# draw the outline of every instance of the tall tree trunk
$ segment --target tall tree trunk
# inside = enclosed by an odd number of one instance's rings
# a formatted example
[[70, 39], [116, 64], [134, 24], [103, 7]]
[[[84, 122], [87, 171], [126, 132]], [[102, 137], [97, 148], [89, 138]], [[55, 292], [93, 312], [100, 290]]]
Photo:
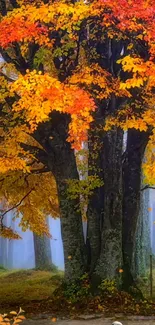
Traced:
[[[61, 221], [61, 226], [62, 238], [64, 250], [65, 272], [65, 278], [67, 282], [77, 280], [85, 271], [86, 262], [85, 247], [83, 231], [82, 220], [81, 212], [79, 211], [80, 207], [80, 198], [74, 199], [69, 198], [68, 191], [68, 185], [67, 181], [73, 179], [77, 180], [79, 176], [78, 173], [75, 158], [74, 151], [70, 149], [70, 145], [68, 143], [62, 151], [60, 147], [60, 152], [57, 148], [57, 153], [54, 158], [57, 159], [56, 167], [54, 173], [56, 179], [58, 194], [60, 211]], [[60, 156], [61, 158], [61, 164], [60, 161]]]
[[[95, 189], [93, 193], [89, 199], [87, 211], [87, 237], [86, 244], [87, 246], [88, 270], [91, 276], [95, 269], [98, 260], [100, 256], [101, 246], [101, 230], [103, 221], [104, 205], [104, 197], [103, 186], [102, 186]], [[103, 166], [102, 162], [103, 142], [103, 133], [99, 132], [96, 123], [93, 123], [91, 130], [89, 133], [89, 142], [88, 140], [89, 148], [88, 171], [88, 175], [98, 176], [100, 180], [103, 181]]]
[[34, 243], [35, 261], [35, 267], [38, 269], [42, 270], [50, 268], [52, 265], [52, 260], [50, 243], [50, 239], [44, 235], [43, 236], [39, 236], [34, 233], [33, 232]]
[[100, 258], [96, 267], [96, 273], [100, 276], [101, 280], [106, 278], [111, 279], [118, 278], [118, 271], [122, 266], [122, 152], [123, 136], [123, 132], [120, 128], [115, 128], [105, 133], [103, 145], [103, 162], [104, 184], [104, 214], [102, 230], [101, 245], [101, 251]]
[[68, 283], [78, 279], [86, 271], [86, 257], [81, 212], [79, 211], [80, 205], [80, 198], [75, 199], [71, 199], [68, 194], [68, 183], [67, 181], [72, 179], [79, 180], [79, 175], [77, 169], [74, 151], [66, 140], [67, 138], [68, 124], [70, 120], [69, 116], [53, 111], [51, 120], [38, 129], [34, 136], [37, 141], [42, 145], [45, 151], [45, 156], [37, 156], [51, 171], [56, 179], [61, 219], [61, 228], [64, 252], [65, 270], [65, 278]]
[[133, 256], [136, 230], [139, 212], [140, 204], [140, 197], [141, 175], [141, 167], [145, 149], [149, 138], [150, 132], [140, 132], [139, 130], [131, 129], [128, 132], [127, 142], [127, 146], [126, 151], [124, 156], [123, 171], [123, 237], [122, 241], [123, 247], [123, 262], [124, 266], [123, 279], [123, 287], [127, 292], [133, 286], [132, 265]]

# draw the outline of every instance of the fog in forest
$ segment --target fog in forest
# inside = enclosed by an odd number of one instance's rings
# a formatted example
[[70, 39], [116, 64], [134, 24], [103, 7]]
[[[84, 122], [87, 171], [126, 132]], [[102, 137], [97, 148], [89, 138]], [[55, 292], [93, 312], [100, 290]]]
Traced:
[[[27, 230], [26, 232], [22, 232], [21, 228], [18, 226], [19, 222], [19, 218], [12, 222], [12, 214], [11, 212], [7, 214], [5, 225], [13, 227], [12, 228], [19, 233], [22, 238], [21, 240], [13, 240], [5, 239], [0, 237], [0, 264], [7, 268], [16, 269], [22, 268], [26, 269], [35, 267], [34, 243], [33, 234], [31, 231]], [[64, 270], [64, 260], [62, 242], [60, 226], [60, 219], [53, 219], [52, 217], [48, 217], [48, 222], [50, 230], [50, 234], [52, 235], [52, 239], [50, 239], [51, 253], [52, 259], [52, 263], [57, 266], [60, 270]]]
[[[0, 264], [7, 268], [12, 269], [18, 269], [22, 268], [26, 269], [35, 267], [34, 240], [32, 231], [27, 230], [26, 232], [22, 232], [21, 228], [18, 226], [20, 219], [16, 219], [12, 222], [13, 212], [9, 212], [6, 217], [6, 225], [11, 226], [14, 230], [18, 232], [22, 238], [21, 240], [12, 240], [0, 238]], [[155, 254], [155, 190], [151, 189], [152, 190], [144, 190], [142, 193], [142, 198], [143, 202], [141, 202], [142, 209], [143, 215], [143, 222], [141, 228], [139, 225], [138, 229], [140, 240], [142, 246], [149, 245], [153, 254]], [[52, 263], [58, 267], [58, 269], [63, 270], [64, 268], [63, 243], [62, 245], [60, 219], [53, 219], [52, 217], [48, 217], [48, 222], [52, 239], [50, 239], [50, 245], [51, 251]], [[86, 237], [86, 222], [84, 225], [84, 233]]]
[[[21, 228], [19, 226], [20, 219], [15, 219], [15, 221], [12, 221], [13, 216], [13, 212], [9, 212], [5, 219], [5, 225], [9, 227], [10, 226], [13, 230], [18, 232], [18, 234], [23, 238], [20, 240], [11, 240], [0, 237], [0, 264], [6, 268], [11, 269], [30, 269], [35, 267], [35, 261], [34, 242], [33, 233], [28, 230], [26, 232], [22, 232]], [[60, 219], [53, 219], [52, 217], [48, 217], [48, 223], [51, 236], [52, 234], [52, 239], [49, 240], [50, 244], [51, 254], [51, 262], [60, 270], [64, 270], [64, 263], [63, 246], [62, 242], [61, 233]], [[83, 226], [84, 232], [85, 237], [86, 235], [86, 223], [84, 223]]]

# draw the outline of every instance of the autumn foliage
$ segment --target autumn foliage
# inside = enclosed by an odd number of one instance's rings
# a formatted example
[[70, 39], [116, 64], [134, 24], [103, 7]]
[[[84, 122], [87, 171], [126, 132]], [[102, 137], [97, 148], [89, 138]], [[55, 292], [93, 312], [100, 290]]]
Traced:
[[[41, 229], [45, 232], [42, 215], [52, 213], [59, 208], [50, 209], [51, 203], [46, 198], [43, 205], [39, 203], [40, 212], [37, 218], [33, 207], [38, 204], [38, 187], [34, 184], [45, 184], [47, 175], [42, 174], [38, 181], [34, 171], [34, 165], [37, 159], [35, 154], [25, 149], [24, 143], [31, 148], [34, 144], [34, 134], [40, 125], [52, 119], [52, 113], [56, 111], [62, 114], [67, 114], [70, 118], [67, 141], [71, 143], [72, 148], [79, 150], [83, 141], [87, 140], [88, 133], [96, 108], [100, 105], [105, 113], [105, 121], [104, 130], [108, 132], [114, 125], [125, 130], [132, 128], [142, 131], [146, 131], [150, 128], [154, 130], [155, 125], [154, 96], [155, 78], [155, 5], [153, 0], [119, 0], [78, 1], [74, 3], [63, 1], [49, 1], [45, 5], [44, 1], [18, 1], [14, 9], [8, 1], [5, 15], [1, 14], [0, 27], [0, 52], [6, 62], [1, 64], [0, 86], [0, 105], [1, 109], [0, 120], [0, 173], [5, 180], [0, 191], [1, 199], [4, 195], [9, 207], [17, 204], [30, 188], [34, 188], [29, 197], [32, 207], [35, 221], [27, 215], [26, 205], [28, 200], [27, 197], [18, 212], [23, 214], [22, 227], [29, 226], [32, 230], [34, 222], [39, 232], [39, 223], [43, 223]], [[122, 43], [115, 67], [107, 69], [104, 64], [104, 55], [101, 60], [96, 49], [98, 40], [103, 41], [108, 40], [109, 61], [111, 59], [113, 42]], [[144, 171], [148, 182], [155, 179], [154, 147], [155, 135], [153, 131], [147, 150], [147, 159], [144, 165]], [[21, 197], [16, 195], [16, 201], [13, 192], [14, 186], [10, 191], [10, 176], [16, 179], [20, 178], [22, 185]], [[118, 105], [113, 112], [106, 112], [106, 106], [109, 100], [114, 97], [122, 101], [122, 105]], [[44, 190], [51, 193], [52, 181], [52, 175], [50, 186]], [[41, 144], [35, 143], [35, 148], [43, 149]], [[57, 198], [54, 202], [54, 207], [58, 207]], [[26, 188], [26, 177], [30, 180]], [[13, 70], [15, 78], [10, 77]], [[54, 192], [56, 197], [56, 185], [54, 185]]]

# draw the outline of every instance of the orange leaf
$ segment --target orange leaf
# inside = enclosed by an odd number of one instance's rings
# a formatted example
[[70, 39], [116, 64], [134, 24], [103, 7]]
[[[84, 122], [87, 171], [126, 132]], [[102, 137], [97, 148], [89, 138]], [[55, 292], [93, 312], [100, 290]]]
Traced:
[[54, 317], [50, 320], [52, 320], [52, 322], [56, 322], [57, 320], [58, 319]]

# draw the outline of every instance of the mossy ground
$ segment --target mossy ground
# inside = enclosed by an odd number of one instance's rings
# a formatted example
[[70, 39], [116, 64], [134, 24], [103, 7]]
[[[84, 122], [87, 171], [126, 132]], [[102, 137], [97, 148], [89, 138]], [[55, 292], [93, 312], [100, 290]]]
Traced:
[[1, 309], [8, 308], [9, 310], [15, 306], [27, 306], [27, 304], [31, 305], [35, 302], [46, 300], [51, 297], [54, 291], [60, 284], [63, 278], [63, 272], [57, 272], [55, 273], [50, 271], [28, 270], [18, 270], [8, 271], [0, 268], [0, 312], [2, 311]]
[[[91, 296], [89, 293], [87, 280], [86, 282], [85, 278], [75, 294], [75, 287], [71, 285], [64, 292], [63, 289], [63, 272], [42, 271], [36, 270], [20, 270], [8, 271], [0, 268], [0, 313], [8, 312], [12, 310], [18, 311], [20, 306], [26, 313], [26, 317], [30, 316], [34, 314], [46, 313], [54, 315], [77, 317], [80, 314], [101, 313], [105, 313], [105, 315], [111, 315], [119, 313], [123, 313], [125, 315], [155, 315], [155, 304], [144, 301], [137, 302], [133, 297], [124, 292], [117, 292], [119, 291], [105, 293], [100, 296]], [[155, 296], [155, 285], [154, 287], [154, 298]], [[154, 280], [155, 278], [155, 271], [154, 273]]]

